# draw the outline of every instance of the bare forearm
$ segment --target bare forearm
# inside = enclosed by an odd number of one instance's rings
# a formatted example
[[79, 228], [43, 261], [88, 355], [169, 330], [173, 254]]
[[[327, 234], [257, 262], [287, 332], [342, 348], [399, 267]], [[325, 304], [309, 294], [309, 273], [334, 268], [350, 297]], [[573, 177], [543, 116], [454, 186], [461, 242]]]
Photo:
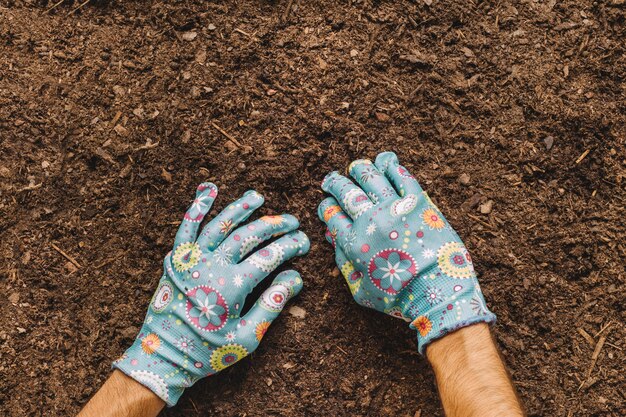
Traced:
[[432, 343], [427, 349], [426, 354], [434, 369], [441, 399], [447, 417], [496, 417], [505, 416], [512, 417], [525, 416], [521, 404], [498, 352], [487, 325], [482, 323], [463, 328]]
[[156, 417], [164, 406], [164, 402], [151, 391], [131, 378], [116, 369], [110, 377], [79, 414], [78, 417]]

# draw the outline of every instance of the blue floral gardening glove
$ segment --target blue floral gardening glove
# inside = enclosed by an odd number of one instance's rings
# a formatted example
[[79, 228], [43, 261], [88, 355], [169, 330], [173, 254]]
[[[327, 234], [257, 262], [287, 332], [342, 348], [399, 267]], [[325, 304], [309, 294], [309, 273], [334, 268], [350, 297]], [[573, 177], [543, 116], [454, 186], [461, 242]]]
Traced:
[[[202, 183], [198, 188], [194, 202], [187, 212], [176, 236], [173, 250], [165, 257], [163, 275], [151, 302], [142, 328], [135, 342], [113, 366], [150, 389], [170, 406], [176, 404], [184, 389], [206, 376], [214, 374], [237, 362], [255, 350], [271, 323], [279, 314], [288, 300], [299, 293], [302, 287], [302, 280], [296, 271], [286, 271], [279, 274], [246, 315], [240, 316], [246, 297], [260, 281], [293, 256], [305, 254], [309, 248], [309, 240], [305, 234], [296, 230], [300, 225], [292, 215], [266, 216], [233, 230], [263, 204], [263, 197], [255, 191], [249, 191], [241, 198], [227, 207], [206, 225], [197, 237], [199, 225], [210, 208], [217, 194], [217, 187], [210, 183]], [[247, 257], [258, 245], [278, 235], [283, 236]]]
[[318, 209], [319, 218], [327, 225], [327, 239], [335, 246], [336, 261], [356, 301], [360, 304], [411, 322], [410, 328], [417, 330], [418, 348], [421, 354], [431, 341], [459, 328], [478, 322], [495, 322], [495, 315], [488, 310], [480, 290], [469, 254], [461, 240], [408, 170], [400, 165], [396, 155], [390, 151], [378, 154], [375, 164], [368, 160], [357, 160], [350, 165], [348, 171], [359, 185], [336, 172], [328, 174], [322, 184], [323, 190], [335, 196], [324, 199]]

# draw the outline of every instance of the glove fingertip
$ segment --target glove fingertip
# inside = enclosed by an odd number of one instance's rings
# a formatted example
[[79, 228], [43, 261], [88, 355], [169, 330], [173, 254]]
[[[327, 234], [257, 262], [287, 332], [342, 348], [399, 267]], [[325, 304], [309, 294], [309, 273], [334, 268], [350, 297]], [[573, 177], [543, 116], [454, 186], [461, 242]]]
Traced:
[[330, 188], [329, 184], [333, 178], [340, 174], [336, 171], [332, 171], [326, 175], [322, 181], [321, 186], [322, 190], [326, 191], [324, 192], [329, 192]]
[[317, 209], [319, 219], [324, 222], [326, 223], [328, 219], [326, 218], [325, 213], [328, 208], [337, 206], [337, 204], [336, 200], [332, 197], [328, 197], [323, 200], [322, 200], [318, 206], [318, 211]]
[[282, 238], [275, 242], [283, 246], [286, 250], [288, 249], [294, 255], [298, 256], [305, 255], [309, 251], [310, 247], [310, 241], [308, 237], [304, 232], [300, 230], [296, 230], [285, 235]]
[[286, 286], [291, 289], [289, 299], [293, 298], [299, 294], [303, 287], [303, 281], [300, 275], [297, 271], [293, 270], [289, 270], [279, 273], [274, 282], [276, 284], [282, 284]]
[[367, 159], [358, 159], [354, 161], [348, 166], [347, 171], [348, 174], [352, 174], [353, 171], [356, 166], [361, 165], [371, 165], [373, 164], [371, 160]]
[[298, 228], [300, 225], [300, 223], [298, 219], [294, 216], [290, 214], [287, 213], [282, 215], [285, 220], [290, 226], [294, 228]]
[[206, 196], [214, 200], [218, 193], [218, 187], [214, 184], [210, 182], [202, 182], [197, 186], [196, 193], [196, 199], [205, 197]]
[[260, 200], [260, 202], [259, 206], [263, 204], [265, 201], [265, 200], [264, 196], [255, 190], [254, 190], [250, 189], [252, 190], [248, 190], [242, 195], [245, 197], [250, 196], [254, 197], [259, 200]]
[[399, 161], [397, 156], [394, 152], [390, 151], [386, 151], [378, 154], [375, 160], [375, 162], [376, 166], [380, 168], [385, 166], [391, 163], [399, 164]]
[[211, 189], [215, 192], [217, 193], [218, 188], [214, 183], [210, 182], [203, 182], [198, 185], [197, 190], [199, 192], [203, 192], [209, 189]]
[[302, 244], [301, 251], [298, 253], [302, 255], [307, 254], [310, 248], [310, 240], [307, 235], [303, 232], [301, 231], [297, 231], [299, 232], [298, 236], [298, 240], [300, 240]]

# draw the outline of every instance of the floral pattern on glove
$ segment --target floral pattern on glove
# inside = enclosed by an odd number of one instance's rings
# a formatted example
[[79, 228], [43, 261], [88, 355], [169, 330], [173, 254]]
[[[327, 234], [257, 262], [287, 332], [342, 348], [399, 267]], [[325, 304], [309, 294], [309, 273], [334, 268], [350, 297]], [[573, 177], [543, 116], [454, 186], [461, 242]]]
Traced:
[[418, 348], [422, 354], [431, 341], [461, 327], [477, 322], [494, 322], [496, 317], [487, 309], [478, 283], [469, 252], [441, 213], [408, 170], [400, 165], [396, 155], [388, 151], [378, 155], [374, 164], [368, 160], [357, 160], [350, 164], [348, 171], [356, 183], [334, 171], [327, 175], [321, 187], [333, 196], [323, 200], [318, 209], [319, 218], [327, 225], [326, 237], [335, 249], [336, 262], [355, 300], [362, 305], [408, 321], [417, 332]]
[[[152, 390], [170, 406], [174, 405], [184, 390], [203, 377], [214, 374], [234, 364], [255, 350], [272, 322], [280, 313], [289, 299], [298, 294], [302, 287], [302, 280], [296, 271], [287, 271], [280, 273], [251, 309], [242, 317], [241, 312], [247, 296], [257, 284], [290, 258], [305, 254], [309, 248], [309, 241], [305, 234], [296, 230], [300, 224], [291, 214], [266, 216], [237, 229], [264, 201], [256, 191], [248, 191], [242, 198], [228, 206], [199, 232], [201, 223], [217, 195], [217, 186], [206, 182], [198, 187], [196, 198], [184, 217], [176, 237], [173, 250], [165, 257], [163, 275], [152, 299], [143, 325], [135, 343], [112, 365]], [[258, 246], [276, 237], [275, 241], [246, 257]]]

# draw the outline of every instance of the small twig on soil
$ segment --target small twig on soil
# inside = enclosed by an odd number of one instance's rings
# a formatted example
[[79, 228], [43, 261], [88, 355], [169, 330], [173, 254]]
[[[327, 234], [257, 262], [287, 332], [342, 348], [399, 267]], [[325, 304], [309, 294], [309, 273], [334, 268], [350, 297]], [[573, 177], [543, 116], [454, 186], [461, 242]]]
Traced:
[[74, 13], [88, 4], [91, 0], [86, 0], [77, 7], [71, 11], [68, 15], [70, 15]]
[[115, 127], [115, 126], [117, 122], [120, 118], [122, 116], [122, 112], [121, 111], [117, 111], [115, 115], [110, 124], [110, 125], [112, 128]]
[[289, 0], [289, 1], [285, 10], [281, 18], [281, 20], [282, 22], [286, 22], [289, 16], [294, 0]]
[[68, 260], [75, 266], [78, 268], [81, 268], [81, 266], [76, 260], [61, 249], [56, 245], [53, 243], [51, 243], [51, 247]]
[[281, 85], [274, 81], [273, 86], [277, 87], [275, 88], [281, 91], [281, 92], [293, 94], [301, 93], [301, 90], [285, 87]]
[[589, 346], [593, 346], [595, 345], [595, 341], [594, 338], [589, 335], [584, 329], [580, 328], [578, 328], [578, 333], [591, 345]]
[[575, 162], [575, 164], [579, 164], [590, 152], [590, 150], [588, 149], [581, 154]]
[[35, 189], [41, 188], [43, 183], [38, 183], [40, 184], [29, 185], [18, 190], [17, 189], [18, 194], [19, 192], [37, 190]]
[[368, 44], [365, 49], [365, 55], [369, 57], [371, 54], [372, 49], [374, 45], [380, 29], [377, 25], [370, 35], [370, 38]]
[[66, 0], [60, 0], [48, 9], [46, 10], [46, 14], [47, 13], [54, 9], [63, 3]]
[[421, 83], [414, 89], [413, 89], [411, 93], [405, 98], [407, 103], [410, 103], [417, 94], [422, 88], [423, 84]]
[[338, 349], [342, 352], [347, 356], [349, 356], [347, 352], [337, 345], [335, 345], [337, 348]]
[[141, 150], [145, 150], [152, 149], [158, 146], [160, 142], [156, 142], [152, 143], [153, 142], [149, 139], [148, 138], [145, 144], [134, 149], [133, 152], [136, 152]]
[[605, 342], [605, 344], [621, 351], [623, 350], [622, 348], [609, 342]]
[[117, 165], [117, 163], [113, 158], [107, 151], [102, 148], [97, 148], [94, 152], [96, 155], [112, 164], [113, 165]]
[[172, 27], [168, 27], [168, 28], [161, 30], [163, 31], [157, 32], [154, 36], [153, 34], [152, 38], [156, 38], [156, 37], [164, 34], [172, 30], [174, 28]]
[[190, 400], [196, 412], [196, 413], [200, 413], [199, 412], [197, 407], [191, 398]]
[[216, 124], [213, 122], [211, 122], [211, 125], [228, 139], [238, 148], [242, 148], [244, 146], [239, 142], [231, 135]]
[[592, 355], [592, 362], [587, 372], [587, 378], [589, 378], [597, 361], [599, 355], [606, 341], [606, 336], [602, 336], [598, 341]]
[[98, 265], [97, 265], [93, 268], [98, 269], [99, 269], [119, 259], [123, 256], [125, 256], [127, 252], [123, 252], [117, 256], [110, 258], [107, 259]]
[[613, 186], [617, 187], [618, 185], [614, 183], [603, 178], [602, 177], [602, 181], [607, 183]]
[[119, 258], [120, 257], [113, 257], [115, 258], [110, 258], [106, 260], [102, 263], [98, 265], [97, 265], [93, 268], [97, 270], [113, 262]]
[[586, 382], [588, 382], [595, 366], [600, 353], [606, 341], [606, 336], [602, 336], [598, 341], [592, 355], [592, 360], [587, 372], [585, 379], [578, 388], [578, 392], [584, 386]]
[[479, 218], [478, 217], [471, 214], [468, 214], [468, 217], [472, 218], [473, 220], [477, 221], [486, 227], [491, 228], [489, 229], [494, 229], [494, 227], [488, 223]]
[[597, 337], [607, 329], [612, 323], [612, 321], [609, 321], [606, 325], [601, 328], [594, 336], [594, 338]]
[[252, 35], [240, 29], [237, 28], [233, 30], [233, 31], [241, 34], [250, 38], [252, 37]]

